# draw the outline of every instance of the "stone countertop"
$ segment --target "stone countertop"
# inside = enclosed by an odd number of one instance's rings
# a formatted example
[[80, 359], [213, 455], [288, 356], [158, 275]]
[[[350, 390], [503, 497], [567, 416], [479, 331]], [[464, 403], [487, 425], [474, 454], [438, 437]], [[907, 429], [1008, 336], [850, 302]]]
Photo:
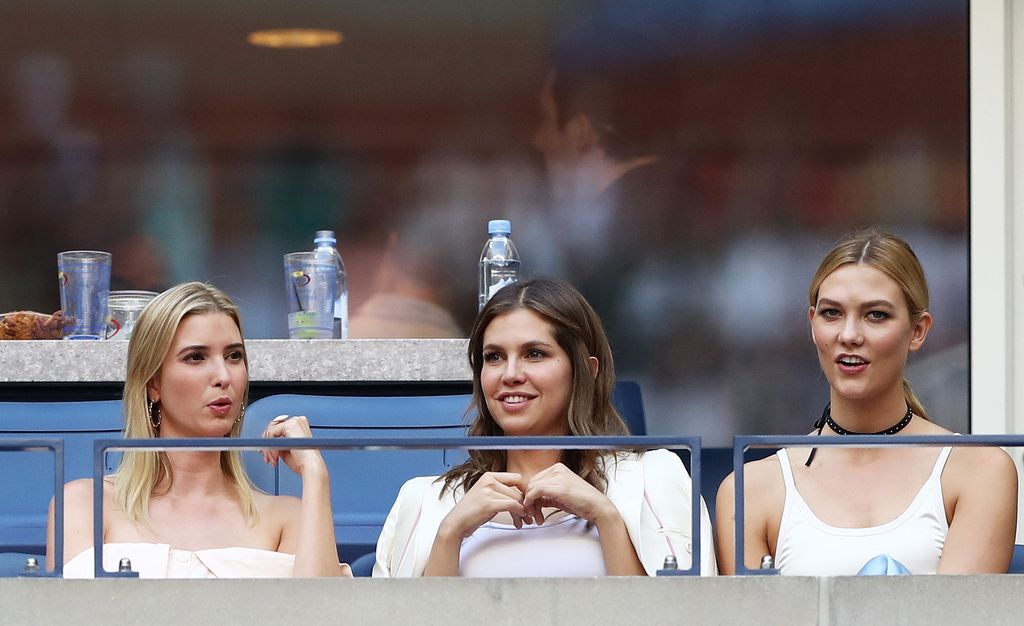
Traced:
[[[470, 381], [471, 374], [466, 355], [466, 339], [361, 339], [357, 340], [250, 340], [246, 342], [250, 367], [250, 382], [453, 382]], [[98, 383], [124, 382], [128, 341], [77, 342], [73, 341], [0, 341], [0, 383]]]

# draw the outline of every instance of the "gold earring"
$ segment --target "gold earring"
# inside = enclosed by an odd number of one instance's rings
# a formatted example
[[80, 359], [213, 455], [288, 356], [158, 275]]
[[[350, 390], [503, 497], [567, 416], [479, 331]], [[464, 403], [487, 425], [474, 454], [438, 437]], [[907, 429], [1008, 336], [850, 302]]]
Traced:
[[151, 400], [148, 403], [148, 412], [151, 424], [155, 430], [158, 430], [161, 424], [161, 415], [159, 403]]

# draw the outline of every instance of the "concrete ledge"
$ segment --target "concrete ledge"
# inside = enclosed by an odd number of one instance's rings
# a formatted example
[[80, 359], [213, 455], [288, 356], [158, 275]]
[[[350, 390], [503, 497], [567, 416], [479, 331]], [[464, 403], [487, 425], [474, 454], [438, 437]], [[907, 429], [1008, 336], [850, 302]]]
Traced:
[[76, 626], [147, 623], [152, 625], [296, 623], [409, 624], [543, 626], [680, 623], [699, 624], [783, 623], [793, 626], [817, 623], [819, 580], [812, 578], [672, 578], [652, 579], [637, 578], [561, 579], [225, 580], [82, 580], [0, 579], [0, 614], [8, 624], [51, 624], [72, 623]]
[[[246, 342], [249, 356], [251, 382], [444, 382], [469, 381], [471, 376], [466, 355], [466, 339], [366, 339], [359, 340], [251, 340]], [[0, 383], [120, 383], [124, 381], [127, 341], [76, 342], [66, 341], [0, 341]]]
[[763, 577], [544, 579], [380, 579], [166, 580], [114, 580], [0, 579], [0, 621], [6, 624], [74, 624], [78, 626], [143, 623], [157, 625], [300, 623], [406, 624], [544, 626], [631, 624], [742, 624], [827, 625], [896, 624], [935, 626], [942, 624], [1020, 624], [1024, 613], [1024, 576], [993, 576], [847, 577], [841, 578]]
[[933, 626], [944, 624], [968, 625], [973, 624], [1024, 624], [1024, 575], [978, 575], [974, 576], [950, 576], [848, 577], [821, 579], [828, 599], [827, 620], [820, 623], [837, 624], [919, 624]]

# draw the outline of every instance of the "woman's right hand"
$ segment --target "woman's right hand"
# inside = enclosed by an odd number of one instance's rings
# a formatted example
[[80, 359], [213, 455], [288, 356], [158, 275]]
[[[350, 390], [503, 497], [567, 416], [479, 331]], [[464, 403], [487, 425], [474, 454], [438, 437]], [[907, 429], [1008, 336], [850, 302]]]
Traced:
[[[313, 449], [269, 449], [261, 451], [265, 462], [277, 466], [279, 460], [283, 460], [288, 467], [297, 474], [305, 477], [304, 473], [307, 469], [314, 468], [321, 473], [326, 473], [326, 466], [319, 450]], [[280, 415], [271, 420], [262, 436], [266, 438], [312, 438], [312, 434], [308, 419], [304, 416]]]
[[524, 522], [532, 523], [523, 504], [525, 488], [520, 474], [509, 472], [486, 472], [459, 501], [442, 521], [438, 533], [455, 537], [460, 541], [470, 536], [482, 525], [501, 512], [509, 512], [516, 528], [521, 528]]

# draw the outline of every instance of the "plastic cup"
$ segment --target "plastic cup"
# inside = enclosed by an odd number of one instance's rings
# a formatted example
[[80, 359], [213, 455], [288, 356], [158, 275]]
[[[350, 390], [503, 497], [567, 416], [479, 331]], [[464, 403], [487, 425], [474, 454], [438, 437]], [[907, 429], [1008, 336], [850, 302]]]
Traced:
[[158, 293], [151, 291], [137, 290], [110, 291], [108, 299], [109, 319], [106, 329], [105, 338], [109, 340], [129, 340], [131, 336], [135, 323], [143, 309]]
[[334, 309], [334, 297], [337, 281], [337, 266], [333, 256], [325, 252], [296, 252], [284, 255], [285, 288], [289, 304], [288, 325], [290, 339], [329, 339], [333, 337]]
[[98, 340], [105, 336], [108, 317], [108, 301], [111, 267], [111, 254], [104, 251], [82, 251], [67, 251], [58, 253], [58, 276], [60, 291], [61, 307], [65, 315], [73, 318], [75, 322], [66, 328], [64, 339], [74, 339]]

